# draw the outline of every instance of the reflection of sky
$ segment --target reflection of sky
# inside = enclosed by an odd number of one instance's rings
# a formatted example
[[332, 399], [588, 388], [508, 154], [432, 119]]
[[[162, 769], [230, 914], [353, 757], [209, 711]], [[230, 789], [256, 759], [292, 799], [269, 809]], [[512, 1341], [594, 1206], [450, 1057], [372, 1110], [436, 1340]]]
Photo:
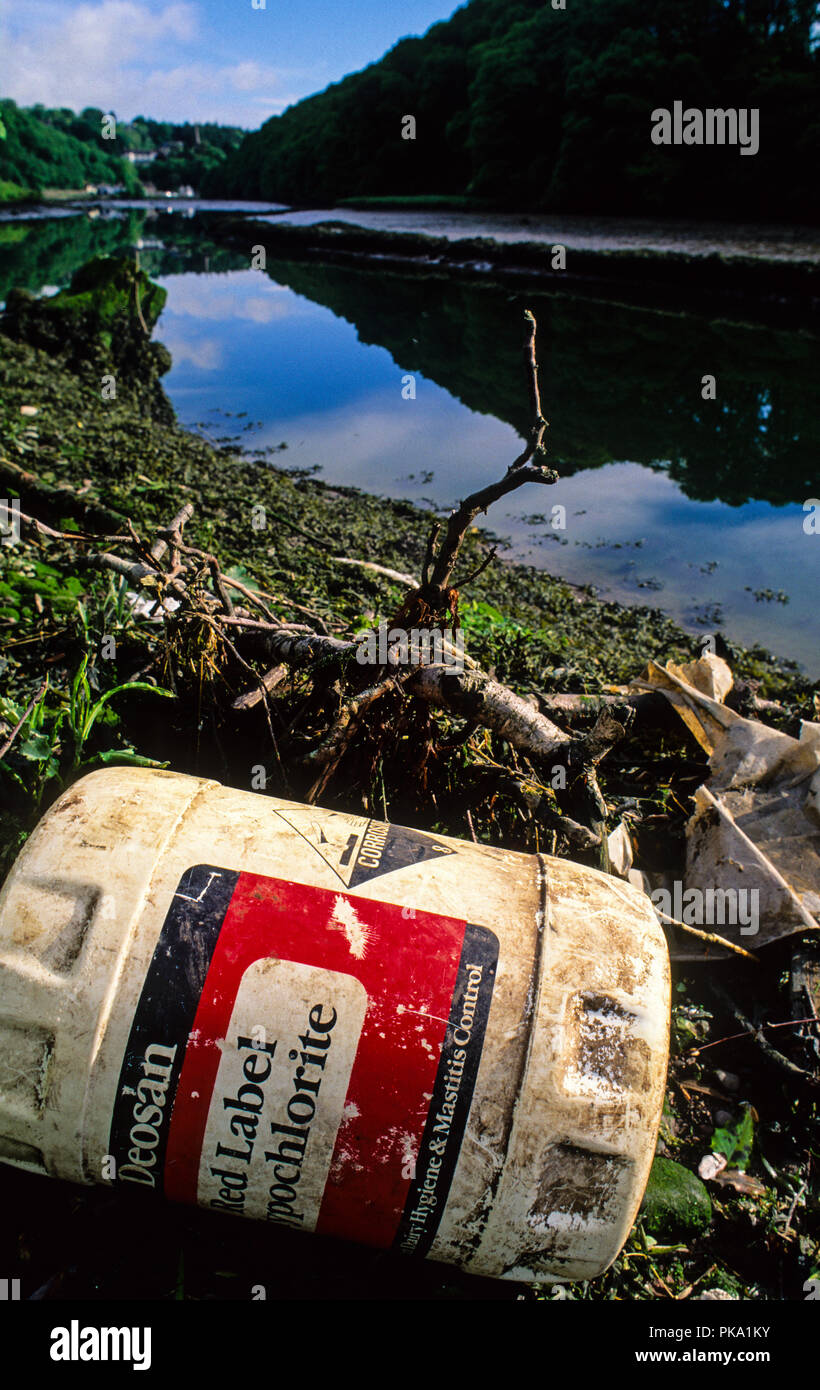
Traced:
[[[184, 424], [210, 421], [216, 433], [229, 433], [233, 425], [216, 411], [245, 412], [262, 427], [243, 437], [250, 447], [288, 442], [282, 463], [303, 468], [320, 465], [326, 481], [353, 484], [367, 491], [447, 506], [495, 478], [521, 449], [515, 431], [493, 417], [474, 413], [417, 372], [415, 400], [402, 399], [403, 370], [385, 349], [360, 344], [354, 326], [256, 271], [206, 276], [187, 274], [163, 280], [170, 294], [156, 335], [173, 353], [174, 365], [164, 382]], [[528, 486], [492, 507], [485, 524], [512, 543], [509, 554], [579, 583], [593, 583], [604, 598], [661, 607], [693, 632], [709, 632], [720, 626], [727, 636], [749, 646], [757, 642], [804, 664], [813, 676], [820, 675], [820, 640], [815, 594], [820, 593], [820, 536], [805, 535], [800, 504], [776, 508], [759, 501], [740, 507], [690, 501], [665, 473], [625, 462], [581, 472], [550, 487]], [[758, 601], [745, 588], [787, 592], [790, 602]], [[558, 502], [566, 508], [566, 530], [552, 530], [550, 508]]]

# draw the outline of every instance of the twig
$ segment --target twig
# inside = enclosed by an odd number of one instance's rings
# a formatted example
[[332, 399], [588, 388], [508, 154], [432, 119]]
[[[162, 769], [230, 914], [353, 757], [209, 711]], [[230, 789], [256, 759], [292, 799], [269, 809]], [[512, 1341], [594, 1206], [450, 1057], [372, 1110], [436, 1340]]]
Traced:
[[759, 957], [744, 948], [717, 934], [706, 932], [688, 925], [677, 919], [668, 915], [655, 905], [655, 912], [663, 921], [685, 932], [709, 943], [726, 948], [754, 962], [759, 964]]
[[276, 615], [268, 607], [258, 593], [223, 573], [221, 577], [224, 584], [236, 590], [261, 609], [261, 610], [271, 622], [276, 623], [280, 621]]
[[328, 733], [317, 748], [307, 755], [307, 762], [325, 764], [322, 771], [307, 793], [307, 802], [314, 803], [327, 784], [352, 740], [363, 713], [385, 694], [397, 688], [410, 672], [397, 676], [393, 673], [345, 704]]
[[38, 702], [42, 697], [48, 687], [48, 680], [45, 680], [34, 696], [23, 714], [5, 741], [0, 749], [0, 761], [2, 761], [10, 750], [16, 737], [26, 722]]
[[504, 477], [467, 497], [449, 517], [445, 537], [435, 558], [431, 577], [424, 593], [432, 607], [441, 603], [441, 599], [448, 589], [464, 537], [477, 516], [502, 497], [526, 483], [554, 484], [559, 477], [553, 470], [535, 465], [517, 466], [512, 464]]
[[510, 467], [516, 469], [529, 460], [535, 453], [543, 452], [543, 435], [548, 423], [542, 415], [538, 379], [538, 370], [535, 347], [537, 326], [533, 312], [525, 309], [524, 316], [528, 324], [524, 345], [524, 354], [528, 385], [532, 420], [530, 434], [530, 440], [526, 449]]
[[796, 1193], [789, 1209], [785, 1225], [782, 1232], [783, 1238], [788, 1234], [793, 1216], [797, 1206], [807, 1189], [807, 1182], [805, 1179]]
[[385, 577], [393, 581], [413, 587], [417, 581], [410, 575], [376, 563], [352, 557], [340, 556], [334, 556], [333, 559], [335, 563], [358, 567]]
[[267, 692], [263, 680], [249, 664], [222, 630], [215, 618], [207, 613], [202, 613], [205, 619], [216, 631], [218, 636], [241, 665], [258, 683], [265, 711], [269, 734], [276, 759], [279, 766], [284, 787], [288, 788], [288, 781], [273, 728], [267, 696]]
[[218, 594], [225, 612], [228, 617], [234, 616], [234, 607], [223, 582], [222, 577], [221, 570], [215, 557], [210, 557], [209, 562], [209, 568], [214, 588]]
[[238, 697], [234, 701], [232, 707], [236, 710], [245, 710], [255, 707], [264, 697], [264, 692], [271, 693], [281, 682], [289, 672], [289, 667], [284, 664], [278, 664], [263, 674], [259, 680], [262, 690], [256, 688]]
[[[760, 1030], [750, 1027], [740, 1032], [704, 1044], [700, 1044], [695, 1048], [690, 1049], [693, 1055], [697, 1055], [704, 1050], [755, 1034]], [[805, 1024], [817, 1024], [817, 1019], [813, 1017], [770, 1023], [759, 1024], [760, 1029], [766, 1028], [770, 1029], [799, 1027]]]
[[434, 557], [436, 543], [440, 533], [441, 527], [440, 523], [435, 523], [428, 537], [426, 550], [422, 570], [422, 588], [425, 592], [430, 586], [430, 572]]
[[268, 514], [274, 517], [288, 529], [299, 534], [316, 548], [331, 552], [333, 546], [323, 539], [317, 539], [316, 533], [311, 533], [294, 522], [284, 514], [275, 509], [267, 508]]
[[21, 511], [18, 514], [20, 522], [34, 527], [37, 532], [49, 538], [64, 541], [99, 544], [101, 540], [111, 543], [124, 543], [131, 538], [124, 534], [105, 535], [58, 531], [49, 526], [38, 518]]
[[708, 981], [708, 986], [716, 997], [749, 1035], [753, 1037], [763, 1055], [776, 1067], [794, 1079], [816, 1091], [820, 1083], [817, 1078], [802, 1068], [793, 1063], [769, 1043], [763, 1034], [762, 1029], [765, 1025], [755, 1028], [736, 1003], [713, 978]]
[[462, 587], [465, 587], [470, 584], [484, 572], [492, 562], [497, 553], [497, 547], [492, 547], [489, 553], [479, 565], [471, 574], [461, 581]]
[[180, 544], [182, 539], [182, 530], [187, 521], [191, 519], [194, 513], [194, 507], [192, 503], [188, 502], [183, 505], [167, 527], [158, 528], [157, 535], [166, 538]]
[[536, 323], [534, 315], [528, 309], [524, 314], [527, 324], [524, 351], [532, 419], [529, 439], [523, 452], [510, 464], [504, 477], [469, 496], [450, 514], [444, 538], [434, 554], [439, 528], [435, 528], [429, 539], [422, 574], [421, 595], [432, 608], [439, 612], [447, 600], [456, 563], [466, 534], [476, 517], [504, 495], [530, 481], [549, 485], [557, 481], [559, 475], [539, 462], [529, 462], [536, 456], [544, 453], [543, 436], [548, 423], [542, 415], [538, 382], [538, 370], [535, 347]]

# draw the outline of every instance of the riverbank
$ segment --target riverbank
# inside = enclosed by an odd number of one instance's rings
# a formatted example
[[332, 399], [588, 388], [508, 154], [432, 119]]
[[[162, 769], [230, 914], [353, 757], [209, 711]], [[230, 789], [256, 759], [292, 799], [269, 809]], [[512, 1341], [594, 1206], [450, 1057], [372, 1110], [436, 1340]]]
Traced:
[[[390, 594], [380, 579], [339, 568], [335, 556], [363, 558], [397, 570], [419, 573], [432, 520], [431, 512], [407, 502], [376, 498], [353, 487], [333, 486], [275, 465], [270, 455], [286, 460], [286, 444], [256, 456], [229, 442], [215, 446], [171, 420], [170, 406], [156, 419], [128, 397], [102, 401], [96, 381], [68, 370], [56, 357], [29, 345], [4, 339], [0, 371], [2, 460], [31, 471], [52, 486], [82, 490], [85, 500], [129, 516], [137, 528], [160, 525], [186, 500], [195, 506], [192, 528], [230, 564], [243, 564], [260, 582], [336, 621], [356, 621], [365, 605]], [[502, 664], [501, 677], [548, 690], [594, 691], [636, 675], [647, 657], [685, 659], [699, 651], [697, 640], [657, 609], [602, 602], [592, 594], [531, 566], [508, 563], [501, 557], [471, 585], [465, 601], [490, 605], [528, 636], [512, 668], [493, 645], [490, 622], [476, 626], [479, 657]], [[730, 648], [737, 677], [760, 681], [764, 695], [800, 700], [813, 687], [807, 679], [760, 648]], [[485, 531], [476, 529], [465, 544], [464, 569], [479, 564], [493, 540], [491, 514]], [[265, 508], [265, 528], [253, 526], [254, 508]], [[14, 495], [14, 474], [6, 470], [1, 480]], [[487, 627], [487, 641], [477, 630]]]
[[[339, 557], [375, 562], [392, 570], [420, 575], [434, 513], [405, 501], [378, 498], [353, 487], [326, 484], [306, 472], [286, 469], [288, 440], [248, 453], [245, 421], [214, 444], [180, 427], [159, 382], [171, 359], [161, 344], [145, 343], [135, 322], [103, 331], [103, 340], [115, 339], [122, 361], [114, 397], [103, 398], [99, 384], [110, 350], [103, 341], [83, 343], [89, 320], [85, 270], [75, 283], [84, 291], [48, 302], [11, 294], [4, 327], [16, 337], [3, 342], [0, 483], [23, 507], [54, 527], [95, 531], [102, 513], [128, 518], [142, 535], [166, 523], [187, 502], [195, 509], [188, 531], [192, 541], [280, 597], [282, 617], [298, 621], [306, 608], [334, 631], [350, 634], [396, 610], [404, 588], [379, 575], [339, 562]], [[506, 562], [502, 554], [462, 593], [461, 612], [470, 653], [502, 680], [536, 701], [555, 693], [597, 693], [638, 675], [648, 658], [686, 660], [700, 651], [698, 639], [657, 609], [601, 601], [593, 591], [554, 577], [538, 567]], [[48, 571], [39, 590], [29, 549], [3, 548], [5, 604], [0, 615], [11, 647], [5, 680], [21, 692], [43, 667], [43, 653], [80, 600], [104, 607], [110, 582], [56, 544], [39, 542], [40, 560]], [[725, 647], [736, 678], [809, 718], [812, 683], [796, 668], [759, 648]], [[474, 527], [465, 544], [461, 574], [477, 569], [494, 541], [491, 514], [485, 531]], [[149, 731], [146, 756], [167, 758], [167, 743]], [[142, 288], [144, 314], [160, 312], [162, 291], [151, 292]], [[130, 295], [125, 280], [107, 291], [112, 308]], [[188, 771], [198, 771], [199, 740], [193, 752], [187, 742]], [[150, 628], [139, 635], [131, 625], [128, 640], [145, 641]], [[213, 775], [231, 776], [230, 758]], [[118, 673], [123, 680], [134, 673], [126, 662]], [[58, 491], [45, 500], [39, 484]], [[38, 480], [29, 487], [19, 470]]]
[[[393, 213], [369, 210], [357, 212], [341, 208], [324, 212], [292, 210], [257, 219], [210, 213], [205, 220], [213, 238], [239, 248], [261, 243], [271, 255], [343, 265], [368, 262], [383, 269], [446, 279], [465, 278], [519, 289], [528, 287], [659, 308], [705, 310], [743, 322], [768, 321], [786, 325], [816, 325], [820, 319], [820, 242], [813, 228], [785, 229], [779, 241], [776, 229], [739, 229], [734, 243], [727, 227], [727, 244], [721, 244], [719, 225], [630, 223], [584, 218], [555, 218], [540, 231], [535, 217], [486, 217], [458, 214]], [[491, 235], [475, 235], [475, 229], [488, 222], [494, 225]], [[438, 235], [428, 230], [431, 222], [442, 229]]]

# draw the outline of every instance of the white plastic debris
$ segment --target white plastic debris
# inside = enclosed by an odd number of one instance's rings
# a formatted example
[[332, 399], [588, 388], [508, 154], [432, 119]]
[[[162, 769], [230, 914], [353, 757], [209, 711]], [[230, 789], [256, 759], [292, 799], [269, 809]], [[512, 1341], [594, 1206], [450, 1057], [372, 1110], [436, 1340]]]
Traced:
[[[799, 740], [731, 711], [722, 703], [733, 682], [729, 667], [719, 656], [710, 654], [683, 666], [649, 664], [646, 674], [633, 687], [663, 692], [709, 757], [711, 780], [695, 792], [695, 812], [687, 825], [686, 894], [695, 889], [711, 905], [713, 920], [695, 924], [751, 950], [789, 934], [820, 926], [820, 722], [803, 722]], [[698, 958], [720, 951], [688, 937], [673, 953], [679, 958]]]
[[712, 1180], [727, 1167], [727, 1161], [724, 1155], [713, 1153], [709, 1153], [702, 1158], [698, 1166], [698, 1173], [701, 1179], [705, 1181]]
[[621, 878], [629, 880], [634, 858], [631, 839], [626, 825], [622, 820], [607, 838], [607, 844], [611, 868], [612, 872]]
[[148, 597], [130, 590], [126, 590], [126, 600], [131, 608], [134, 617], [156, 622], [160, 622], [164, 612], [169, 613], [173, 612], [180, 607], [179, 601], [167, 596], [161, 599], [155, 593]]

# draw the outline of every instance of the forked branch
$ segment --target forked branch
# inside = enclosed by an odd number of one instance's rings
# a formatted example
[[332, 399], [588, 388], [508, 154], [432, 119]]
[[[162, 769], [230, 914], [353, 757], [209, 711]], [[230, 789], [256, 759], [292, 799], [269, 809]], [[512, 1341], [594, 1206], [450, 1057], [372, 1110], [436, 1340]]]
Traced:
[[[558, 479], [558, 474], [539, 460], [545, 455], [544, 436], [548, 423], [542, 415], [536, 352], [536, 319], [528, 309], [524, 316], [527, 324], [523, 350], [531, 412], [531, 422], [528, 441], [524, 450], [509, 466], [502, 478], [471, 494], [449, 515], [443, 539], [437, 547], [441, 527], [437, 525], [429, 537], [419, 594], [432, 611], [439, 613], [450, 606], [449, 597], [454, 572], [463, 542], [476, 517], [505, 495], [527, 483], [554, 484]], [[480, 572], [481, 566], [470, 578], [469, 582]]]

